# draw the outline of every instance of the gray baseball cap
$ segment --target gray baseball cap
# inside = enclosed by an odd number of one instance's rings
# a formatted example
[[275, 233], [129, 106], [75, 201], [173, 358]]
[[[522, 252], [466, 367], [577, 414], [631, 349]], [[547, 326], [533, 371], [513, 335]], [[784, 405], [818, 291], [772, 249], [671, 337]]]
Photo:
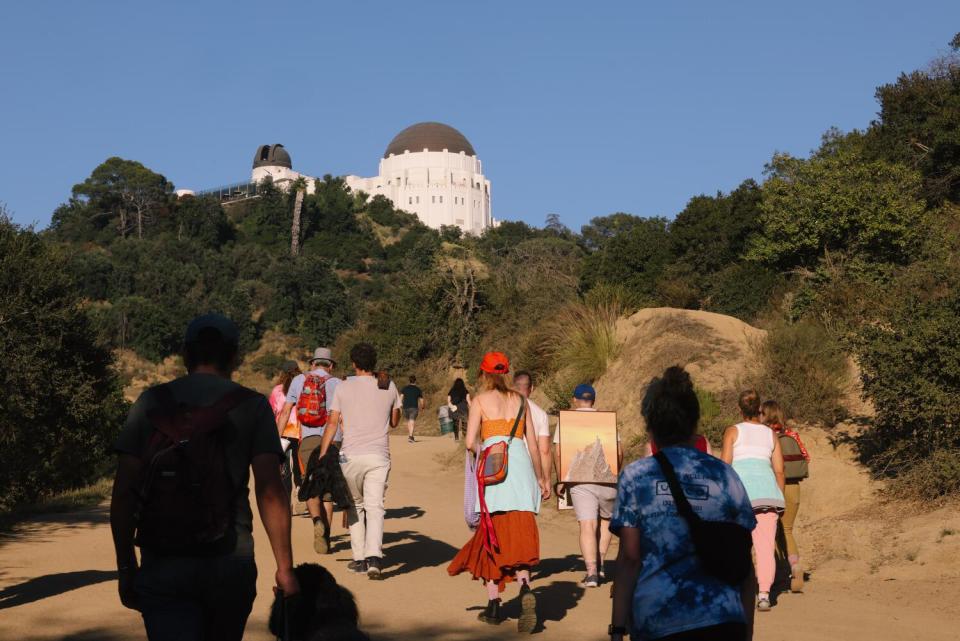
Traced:
[[194, 318], [187, 327], [184, 338], [184, 343], [192, 343], [199, 340], [201, 332], [206, 329], [213, 329], [219, 332], [224, 341], [230, 343], [239, 344], [239, 332], [237, 327], [232, 320], [220, 314], [212, 313]]

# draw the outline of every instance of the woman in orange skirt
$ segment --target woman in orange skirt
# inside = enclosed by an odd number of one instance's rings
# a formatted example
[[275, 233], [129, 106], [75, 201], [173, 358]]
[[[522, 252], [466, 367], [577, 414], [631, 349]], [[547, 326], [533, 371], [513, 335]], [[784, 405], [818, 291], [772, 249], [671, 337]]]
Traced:
[[[502, 622], [500, 595], [509, 581], [520, 581], [521, 614], [518, 623], [518, 631], [530, 633], [537, 626], [536, 599], [530, 587], [530, 569], [539, 562], [539, 537], [535, 516], [539, 512], [541, 501], [549, 495], [549, 485], [542, 475], [539, 457], [530, 457], [529, 452], [537, 452], [537, 442], [532, 422], [516, 418], [526, 400], [507, 385], [506, 376], [509, 372], [509, 361], [503, 353], [490, 352], [482, 359], [478, 380], [480, 392], [471, 402], [465, 443], [467, 448], [479, 452], [497, 442], [509, 442], [507, 476], [502, 482], [481, 489], [492, 523], [492, 534], [482, 526], [458, 553], [447, 569], [451, 576], [467, 571], [484, 583], [488, 599], [487, 605], [478, 618], [485, 623], [498, 624]], [[509, 438], [516, 422], [517, 426], [514, 439]], [[475, 510], [480, 511], [480, 496]]]

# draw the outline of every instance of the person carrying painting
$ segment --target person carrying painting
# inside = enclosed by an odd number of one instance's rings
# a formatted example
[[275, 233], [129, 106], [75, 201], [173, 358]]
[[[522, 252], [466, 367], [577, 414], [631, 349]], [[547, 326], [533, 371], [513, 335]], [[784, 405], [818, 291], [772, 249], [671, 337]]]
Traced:
[[[590, 483], [578, 483], [569, 486], [569, 494], [580, 529], [579, 540], [580, 549], [586, 568], [586, 576], [581, 582], [582, 587], [598, 587], [605, 578], [603, 563], [613, 535], [608, 526], [612, 515], [617, 494], [616, 486]], [[580, 384], [574, 389], [571, 407], [576, 411], [596, 411], [594, 407], [596, 392], [590, 384]], [[618, 440], [617, 449], [618, 469], [622, 464], [622, 450]], [[559, 444], [560, 430], [557, 429], [554, 439], [554, 445]]]

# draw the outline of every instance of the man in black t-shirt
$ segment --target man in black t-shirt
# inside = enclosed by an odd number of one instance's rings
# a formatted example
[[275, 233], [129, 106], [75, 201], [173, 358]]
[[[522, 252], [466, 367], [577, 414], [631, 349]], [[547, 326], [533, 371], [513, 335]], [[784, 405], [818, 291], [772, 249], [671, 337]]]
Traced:
[[402, 400], [403, 415], [407, 422], [408, 434], [408, 442], [413, 443], [415, 440], [413, 435], [415, 426], [415, 422], [420, 412], [424, 406], [423, 392], [416, 384], [416, 376], [411, 376], [409, 380], [409, 384], [403, 388], [400, 392]]
[[[156, 641], [205, 638], [226, 641], [240, 641], [255, 598], [257, 569], [254, 559], [253, 520], [248, 487], [251, 467], [255, 478], [251, 488], [277, 564], [276, 585], [287, 597], [300, 591], [292, 566], [289, 500], [279, 475], [282, 452], [272, 410], [266, 398], [229, 380], [239, 361], [239, 334], [235, 324], [223, 316], [212, 314], [195, 318], [187, 330], [182, 351], [188, 375], [144, 391], [132, 408], [114, 446], [119, 457], [110, 510], [111, 526], [116, 553], [121, 604], [141, 612], [149, 640]], [[232, 482], [234, 536], [223, 535], [224, 546], [214, 554], [197, 555], [188, 550], [173, 553], [141, 539], [141, 553], [138, 561], [134, 545], [134, 532], [146, 524], [138, 521], [138, 494], [148, 468], [142, 457], [158, 439], [156, 427], [168, 409], [188, 406], [199, 416], [233, 394], [242, 399], [226, 411], [222, 451], [211, 463], [220, 465]]]

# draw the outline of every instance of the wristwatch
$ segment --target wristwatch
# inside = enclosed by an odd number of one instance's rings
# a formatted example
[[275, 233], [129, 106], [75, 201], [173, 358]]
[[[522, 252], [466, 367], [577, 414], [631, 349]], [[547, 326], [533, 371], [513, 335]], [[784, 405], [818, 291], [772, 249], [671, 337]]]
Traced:
[[616, 626], [611, 623], [608, 627], [608, 635], [612, 636], [617, 634], [622, 636], [627, 634], [627, 630], [625, 626]]

